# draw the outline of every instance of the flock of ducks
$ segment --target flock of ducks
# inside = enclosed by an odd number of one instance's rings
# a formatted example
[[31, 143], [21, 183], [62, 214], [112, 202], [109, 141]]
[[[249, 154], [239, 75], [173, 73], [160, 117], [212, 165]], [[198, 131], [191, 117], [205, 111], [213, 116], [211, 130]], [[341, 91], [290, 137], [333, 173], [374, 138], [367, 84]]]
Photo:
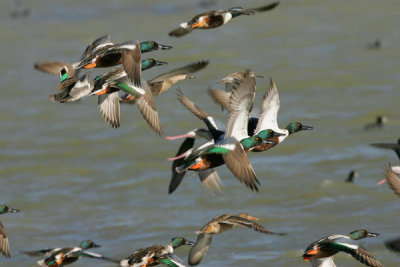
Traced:
[[[166, 140], [184, 139], [175, 156], [168, 159], [172, 162], [172, 175], [168, 192], [174, 193], [188, 170], [198, 172], [201, 183], [210, 191], [216, 193], [221, 192], [221, 180], [215, 168], [225, 164], [235, 177], [250, 190], [257, 191], [260, 183], [252, 166], [247, 157], [248, 152], [261, 152], [266, 151], [283, 142], [288, 136], [300, 131], [312, 130], [312, 127], [299, 122], [291, 122], [284, 128], [279, 128], [277, 120], [280, 103], [277, 87], [272, 78], [263, 98], [260, 116], [255, 116], [252, 112], [256, 91], [256, 77], [261, 77], [249, 70], [234, 73], [222, 79], [219, 83], [225, 84], [226, 90], [207, 89], [210, 97], [228, 113], [226, 128], [221, 128], [212, 116], [200, 108], [178, 88], [177, 95], [179, 102], [205, 124], [205, 127], [193, 129], [184, 134], [176, 136], [167, 136]], [[159, 44], [154, 41], [139, 42], [129, 41], [118, 44], [111, 42], [109, 34], [95, 40], [87, 46], [78, 62], [72, 63], [58, 61], [36, 63], [34, 67], [38, 70], [61, 77], [57, 93], [49, 95], [50, 101], [62, 103], [77, 101], [86, 96], [97, 95], [99, 109], [102, 117], [113, 128], [120, 128], [120, 104], [136, 104], [140, 112], [152, 130], [160, 136], [163, 132], [153, 97], [168, 91], [171, 86], [182, 80], [195, 78], [192, 74], [207, 66], [208, 61], [194, 62], [159, 75], [150, 80], [145, 80], [142, 76], [142, 71], [168, 63], [153, 59], [142, 59], [142, 54], [158, 50], [169, 50], [171, 46]], [[175, 237], [166, 245], [155, 245], [135, 251], [125, 259], [117, 260], [86, 250], [100, 246], [90, 240], [82, 241], [78, 247], [54, 248], [23, 252], [31, 256], [39, 256], [44, 258], [36, 262], [41, 266], [57, 267], [73, 263], [82, 257], [94, 258], [113, 262], [125, 267], [143, 267], [161, 264], [172, 267], [186, 266], [184, 261], [172, 253], [181, 246], [191, 246], [188, 258], [188, 265], [199, 265], [206, 255], [211, 244], [213, 235], [221, 233], [238, 226], [249, 228], [264, 234], [284, 236], [286, 233], [274, 233], [256, 222], [260, 219], [245, 213], [235, 215], [224, 214], [214, 218], [197, 231], [197, 242], [191, 242], [182, 237]], [[374, 267], [383, 265], [363, 248], [356, 240], [379, 235], [361, 228], [346, 235], [337, 234], [322, 238], [310, 244], [302, 256], [305, 261], [310, 261], [312, 266], [336, 266], [332, 256], [340, 252], [348, 253], [361, 263]], [[246, 9], [235, 7], [225, 10], [210, 11], [198, 15], [171, 31], [168, 35], [180, 38], [196, 29], [209, 29], [219, 27], [236, 17], [271, 10], [278, 6], [279, 1], [262, 7]], [[389, 166], [384, 169], [385, 180], [400, 197], [400, 166]], [[0, 251], [6, 257], [10, 257], [8, 238], [0, 221]], [[375, 147], [394, 150], [400, 159], [400, 138], [398, 144], [384, 143], [370, 144]], [[89, 69], [111, 67], [110, 71], [91, 79]], [[392, 250], [400, 252], [400, 238], [385, 242], [385, 246]], [[387, 120], [383, 115], [375, 123], [366, 125], [366, 129], [382, 126]], [[0, 208], [0, 214], [20, 212], [3, 204]], [[352, 180], [358, 173], [354, 172], [349, 175], [348, 182]], [[195, 142], [202, 138], [205, 142], [195, 146]]]

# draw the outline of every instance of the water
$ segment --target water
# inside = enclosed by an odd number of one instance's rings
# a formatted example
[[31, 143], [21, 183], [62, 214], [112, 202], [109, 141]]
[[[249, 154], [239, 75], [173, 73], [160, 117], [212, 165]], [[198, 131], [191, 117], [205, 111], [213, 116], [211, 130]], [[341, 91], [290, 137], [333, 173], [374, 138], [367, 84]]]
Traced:
[[[0, 266], [34, 266], [37, 259], [23, 255], [20, 251], [62, 246], [73, 246], [86, 239], [92, 239], [103, 246], [95, 251], [114, 258], [124, 258], [136, 249], [155, 244], [167, 244], [171, 237], [180, 235], [194, 241], [197, 236], [193, 233], [213, 217], [225, 213], [247, 212], [260, 218], [260, 223], [272, 231], [289, 233], [284, 237], [263, 235], [247, 229], [238, 229], [216, 236], [202, 266], [310, 266], [299, 257], [310, 242], [333, 233], [346, 233], [361, 228], [380, 233], [380, 237], [363, 240], [362, 244], [386, 266], [398, 266], [398, 256], [386, 250], [382, 242], [400, 234], [397, 226], [399, 200], [386, 185], [378, 187], [374, 184], [381, 179], [383, 164], [399, 162], [394, 153], [369, 147], [370, 142], [397, 140], [400, 124], [398, 107], [400, 74], [398, 70], [400, 37], [398, 11], [400, 7], [398, 1], [283, 1], [274, 12], [238, 18], [222, 28], [208, 31], [197, 31], [180, 39], [172, 39], [166, 34], [180, 23], [203, 10], [196, 1], [108, 1], [102, 0], [79, 2], [46, 1], [24, 3], [32, 9], [30, 17], [14, 19], [8, 15], [14, 8], [11, 2], [1, 1], [1, 32], [0, 167], [0, 202], [23, 210], [19, 213], [0, 216], [10, 239], [12, 259], [0, 258]], [[197, 79], [184, 81], [179, 84], [186, 95], [211, 114], [225, 122], [226, 116], [208, 97], [205, 90], [209, 85], [217, 87], [216, 81], [230, 73], [250, 68], [267, 78], [258, 80], [258, 108], [270, 75], [277, 84], [281, 102], [279, 122], [282, 127], [295, 120], [315, 127], [314, 131], [297, 133], [269, 152], [249, 154], [250, 160], [262, 184], [259, 194], [253, 193], [238, 182], [224, 166], [218, 170], [224, 186], [222, 195], [214, 196], [203, 189], [194, 173], [189, 173], [175, 193], [168, 196], [167, 191], [170, 175], [170, 164], [164, 159], [175, 154], [179, 143], [166, 141], [152, 133], [135, 106], [122, 106], [121, 129], [111, 129], [99, 115], [96, 98], [88, 98], [76, 104], [61, 104], [49, 102], [47, 95], [56, 92], [57, 78], [33, 70], [33, 62], [57, 60], [77, 61], [85, 46], [94, 39], [109, 32], [114, 42], [122, 42], [130, 39], [151, 40], [174, 46], [173, 50], [153, 52], [145, 55], [170, 63], [166, 66], [144, 72], [145, 78], [151, 78], [164, 71], [203, 59], [211, 60], [209, 66], [197, 74]], [[173, 136], [204, 125], [176, 101], [174, 88], [155, 99], [165, 133]], [[380, 114], [388, 115], [389, 122], [383, 130], [364, 131], [363, 126]], [[216, 8], [264, 5], [265, 1], [218, 1]], [[335, 258], [338, 266], [361, 266], [353, 258], [340, 254]], [[115, 266], [109, 263], [83, 258], [73, 266]], [[351, 169], [357, 169], [361, 176], [351, 185], [343, 182]], [[377, 38], [383, 39], [383, 49], [370, 51], [365, 45]], [[190, 249], [182, 248], [175, 252], [184, 259]]]

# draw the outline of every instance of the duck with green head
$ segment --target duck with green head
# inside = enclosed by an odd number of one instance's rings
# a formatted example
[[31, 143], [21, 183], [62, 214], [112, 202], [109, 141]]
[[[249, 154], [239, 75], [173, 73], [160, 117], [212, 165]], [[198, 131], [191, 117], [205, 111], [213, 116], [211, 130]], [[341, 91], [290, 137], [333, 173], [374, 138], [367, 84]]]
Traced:
[[369, 232], [364, 229], [360, 229], [352, 232], [347, 235], [343, 235], [337, 234], [322, 238], [314, 242], [307, 247], [302, 257], [306, 261], [310, 261], [313, 266], [321, 266], [321, 264], [331, 264], [325, 266], [335, 266], [333, 260], [332, 256], [340, 252], [344, 252], [349, 254], [362, 263], [368, 266], [375, 267], [382, 267], [382, 264], [371, 255], [369, 253], [366, 249], [359, 245], [356, 241], [368, 237], [375, 237], [380, 234]]
[[[1, 221], [0, 222], [0, 251], [4, 257], [9, 258], [10, 256], [10, 252], [8, 238], [3, 225]], [[0, 214], [11, 213], [16, 213], [20, 211], [20, 210], [8, 207], [7, 205], [0, 205]]]
[[140, 267], [153, 266], [161, 264], [171, 267], [180, 267], [184, 266], [183, 261], [172, 253], [175, 251], [173, 250], [179, 247], [185, 245], [192, 245], [196, 244], [182, 237], [174, 237], [169, 244], [165, 245], [155, 245], [142, 249], [138, 250], [133, 253], [127, 258], [120, 261], [120, 266], [125, 267]]
[[94, 258], [108, 261], [116, 263], [119, 261], [114, 260], [96, 253], [89, 252], [85, 251], [92, 248], [97, 248], [101, 246], [96, 244], [90, 240], [85, 240], [80, 243], [79, 247], [52, 248], [39, 250], [35, 251], [26, 251], [23, 253], [33, 256], [39, 256], [44, 255], [46, 259], [38, 260], [38, 265], [46, 267], [59, 267], [73, 263], [78, 260], [82, 257]]
[[232, 19], [241, 15], [252, 15], [258, 12], [263, 12], [271, 10], [275, 8], [280, 2], [275, 2], [268, 5], [256, 8], [245, 9], [241, 7], [234, 7], [227, 10], [215, 10], [202, 13], [197, 15], [189, 21], [184, 23], [181, 23], [179, 27], [171, 31], [168, 35], [175, 37], [180, 37], [185, 35], [196, 29], [210, 29], [219, 27], [227, 23]]
[[[100, 111], [104, 119], [113, 127], [117, 128], [120, 124], [120, 97], [118, 92], [120, 91], [124, 93], [123, 101], [127, 99], [131, 101], [134, 100], [139, 110], [144, 118], [153, 130], [158, 134], [162, 135], [162, 130], [157, 110], [154, 103], [152, 94], [146, 81], [142, 78], [141, 69], [147, 69], [158, 63], [153, 60], [144, 62], [144, 68], [141, 64], [141, 53], [139, 49], [137, 49], [134, 56], [139, 64], [133, 67], [135, 74], [134, 80], [140, 81], [139, 83], [135, 83], [126, 70], [126, 67], [122, 68], [116, 68], [109, 72], [101, 76], [95, 78], [93, 89], [90, 93], [90, 95], [99, 95], [98, 102]], [[136, 65], [133, 59], [129, 65]]]

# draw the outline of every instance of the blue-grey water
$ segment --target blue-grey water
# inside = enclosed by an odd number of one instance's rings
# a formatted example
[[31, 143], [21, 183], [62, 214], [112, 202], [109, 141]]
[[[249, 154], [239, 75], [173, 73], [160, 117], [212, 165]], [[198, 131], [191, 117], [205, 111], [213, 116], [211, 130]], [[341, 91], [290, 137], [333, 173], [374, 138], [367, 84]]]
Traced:
[[[181, 235], [193, 241], [197, 238], [194, 232], [213, 217], [225, 213], [247, 212], [260, 218], [259, 222], [272, 231], [287, 232], [287, 236], [267, 236], [248, 229], [238, 228], [216, 236], [202, 266], [310, 266], [299, 257], [310, 242], [329, 234], [346, 233], [361, 228], [380, 233], [379, 237], [362, 240], [362, 245], [386, 266], [399, 266], [400, 257], [385, 249], [383, 241], [400, 235], [398, 222], [400, 202], [387, 185], [375, 186], [381, 178], [384, 164], [399, 162], [392, 151], [379, 150], [368, 145], [373, 142], [396, 141], [399, 136], [400, 58], [399, 0], [327, 1], [306, 0], [282, 1], [275, 11], [237, 18], [223, 27], [207, 31], [198, 31], [179, 39], [169, 37], [168, 32], [194, 15], [206, 10], [196, 1], [179, 0], [125, 1], [90, 0], [86, 1], [22, 1], [23, 6], [14, 6], [12, 1], [0, 1], [0, 74], [0, 202], [21, 209], [21, 213], [0, 215], [9, 237], [12, 259], [0, 258], [0, 266], [34, 266], [37, 259], [26, 256], [21, 251], [53, 247], [78, 245], [81, 240], [91, 239], [103, 246], [93, 251], [118, 259], [126, 257], [136, 249], [155, 244], [167, 244], [171, 237]], [[167, 141], [151, 132], [135, 106], [122, 106], [121, 128], [112, 130], [99, 115], [96, 97], [88, 97], [75, 104], [60, 104], [49, 101], [48, 94], [55, 93], [59, 78], [33, 70], [33, 62], [59, 60], [77, 62], [85, 46], [96, 38], [109, 32], [116, 43], [131, 40], [153, 40], [173, 46], [172, 50], [147, 53], [144, 57], [153, 57], [170, 64], [144, 72], [144, 76], [149, 79], [167, 70], [203, 59], [210, 60], [209, 66], [196, 74], [197, 79], [180, 82], [179, 87], [202, 108], [222, 121], [228, 116], [205, 93], [208, 86], [222, 87], [215, 82], [230, 73], [250, 69], [266, 77], [258, 80], [256, 106], [261, 107], [260, 103], [270, 77], [276, 82], [280, 95], [279, 123], [282, 128], [294, 120], [316, 127], [313, 131], [297, 133], [270, 151], [248, 155], [262, 185], [258, 194], [248, 190], [223, 166], [218, 169], [223, 185], [223, 195], [216, 196], [204, 190], [195, 174], [189, 173], [174, 194], [167, 195], [171, 165], [165, 159], [175, 154], [180, 142]], [[176, 135], [204, 125], [176, 100], [175, 87], [155, 100], [165, 135]], [[219, 0], [214, 8], [228, 8], [234, 6], [255, 7], [269, 2], [259, 0], [245, 1]], [[384, 128], [364, 131], [362, 126], [384, 113], [390, 119]], [[350, 256], [339, 254], [335, 257], [338, 266], [358, 266], [362, 265]], [[82, 258], [72, 266], [116, 266], [110, 263]], [[11, 18], [10, 13], [25, 6], [32, 10], [28, 17]], [[352, 185], [343, 182], [351, 169], [357, 169], [360, 175]], [[382, 49], [370, 50], [365, 47], [379, 37], [383, 42]], [[190, 248], [181, 248], [175, 253], [185, 259]]]

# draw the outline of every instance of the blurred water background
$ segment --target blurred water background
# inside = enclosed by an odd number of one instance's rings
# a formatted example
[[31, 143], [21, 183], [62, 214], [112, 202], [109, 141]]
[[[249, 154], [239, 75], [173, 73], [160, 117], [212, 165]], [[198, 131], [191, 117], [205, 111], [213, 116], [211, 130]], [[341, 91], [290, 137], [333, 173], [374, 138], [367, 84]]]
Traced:
[[[386, 266], [399, 266], [399, 257], [385, 249], [383, 242], [399, 235], [399, 200], [386, 185], [376, 187], [376, 182], [381, 179], [384, 164], [391, 162], [396, 165], [399, 161], [393, 152], [367, 146], [370, 142], [396, 141], [399, 136], [400, 122], [399, 100], [400, 2], [396, 0], [330, 1], [307, 0], [283, 1], [273, 12], [239, 17], [223, 27], [207, 31], [199, 30], [179, 39], [169, 37], [168, 32], [194, 15], [209, 9], [228, 8], [234, 6], [255, 7], [269, 3], [261, 0], [241, 1], [219, 0], [214, 7], [201, 7], [198, 1], [179, 0], [123, 1], [90, 0], [86, 1], [22, 1], [22, 6], [15, 6], [12, 1], [0, 1], [0, 33], [0, 91], [0, 202], [23, 210], [17, 214], [7, 214], [0, 217], [9, 236], [12, 259], [0, 258], [0, 266], [35, 266], [36, 259], [24, 255], [20, 251], [53, 247], [78, 245], [81, 240], [90, 239], [103, 246], [95, 251], [113, 258], [124, 258], [136, 249], [155, 244], [167, 244], [172, 237], [181, 235], [195, 242], [194, 232], [213, 217], [225, 213], [247, 212], [260, 218], [260, 223], [272, 231], [289, 233], [284, 237], [263, 235], [247, 229], [238, 229], [216, 236], [201, 266], [310, 266], [299, 257], [310, 242], [333, 233], [346, 233], [361, 228], [380, 233], [380, 237], [363, 240], [362, 244]], [[166, 66], [155, 68], [144, 73], [148, 79], [170, 69], [205, 59], [210, 61], [209, 67], [196, 74], [197, 79], [184, 81], [179, 84], [186, 95], [211, 114], [223, 121], [228, 117], [210, 99], [206, 92], [208, 86], [222, 87], [215, 82], [231, 73], [249, 68], [266, 78], [257, 80], [258, 96], [255, 104], [259, 107], [270, 77], [276, 82], [280, 94], [281, 106], [279, 121], [281, 128], [294, 121], [314, 126], [315, 130], [294, 134], [282, 144], [267, 152], [248, 155], [262, 185], [259, 193], [252, 192], [239, 183], [224, 166], [218, 169], [223, 185], [223, 194], [215, 197], [201, 186], [196, 175], [190, 172], [174, 194], [167, 195], [171, 164], [164, 159], [175, 154], [179, 144], [156, 136], [148, 127], [135, 106], [123, 106], [121, 128], [113, 129], [104, 122], [98, 111], [96, 97], [89, 97], [73, 104], [52, 103], [47, 96], [55, 92], [59, 79], [33, 70], [33, 62], [59, 60], [77, 62], [87, 43], [108, 32], [116, 43], [130, 40], [152, 40], [173, 46], [173, 50], [152, 52], [143, 56], [169, 62]], [[175, 85], [170, 91], [155, 98], [165, 135], [176, 135], [204, 125], [175, 99]], [[363, 130], [363, 126], [381, 114], [387, 115], [389, 121], [383, 129]], [[354, 258], [339, 254], [336, 258], [337, 266], [361, 266]], [[115, 266], [109, 263], [83, 258], [72, 266]], [[343, 183], [350, 169], [357, 169], [360, 175], [353, 184]], [[29, 16], [14, 18], [9, 13], [27, 6], [31, 11]], [[372, 50], [366, 46], [378, 38], [383, 41], [382, 49]], [[175, 253], [184, 259], [190, 248], [181, 248]]]

